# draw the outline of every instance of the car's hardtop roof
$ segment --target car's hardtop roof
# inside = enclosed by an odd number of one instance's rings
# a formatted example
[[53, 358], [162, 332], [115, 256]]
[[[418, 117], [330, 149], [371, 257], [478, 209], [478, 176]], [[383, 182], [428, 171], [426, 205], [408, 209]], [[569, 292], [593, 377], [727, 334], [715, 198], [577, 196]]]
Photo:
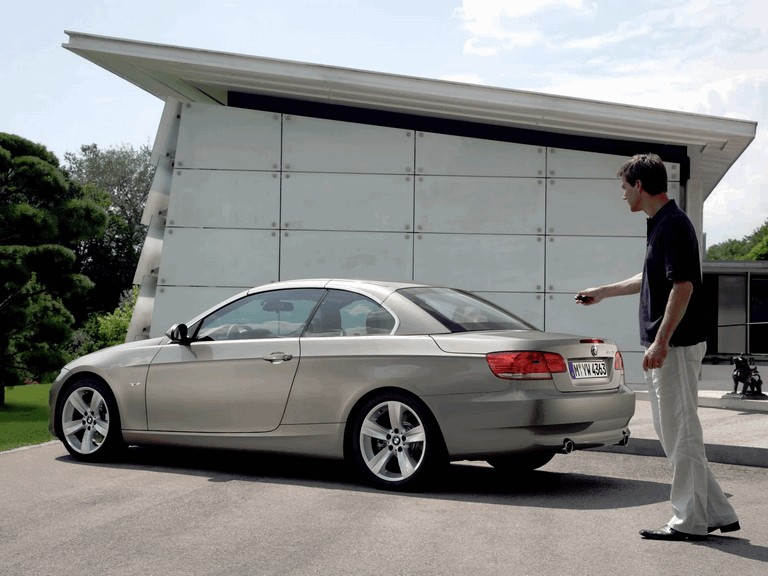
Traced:
[[281, 281], [252, 288], [247, 292], [254, 293], [275, 290], [295, 288], [332, 288], [366, 292], [382, 297], [403, 288], [430, 287], [430, 285], [405, 281], [396, 281], [353, 279], [323, 278], [301, 279]]

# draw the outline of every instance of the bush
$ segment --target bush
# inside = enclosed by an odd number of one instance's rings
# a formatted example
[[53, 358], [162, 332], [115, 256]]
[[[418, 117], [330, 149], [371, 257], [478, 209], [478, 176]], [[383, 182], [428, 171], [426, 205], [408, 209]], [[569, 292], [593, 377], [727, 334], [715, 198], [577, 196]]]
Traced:
[[118, 307], [111, 313], [91, 315], [81, 329], [75, 331], [72, 341], [71, 352], [75, 358], [110, 346], [124, 343], [139, 291], [138, 287], [134, 287], [122, 294]]

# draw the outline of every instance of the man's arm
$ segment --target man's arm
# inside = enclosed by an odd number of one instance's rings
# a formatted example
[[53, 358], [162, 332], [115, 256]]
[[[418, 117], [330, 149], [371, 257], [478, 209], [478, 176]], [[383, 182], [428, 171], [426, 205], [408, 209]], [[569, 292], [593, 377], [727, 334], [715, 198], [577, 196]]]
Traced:
[[684, 315], [693, 292], [693, 284], [689, 281], [675, 282], [670, 293], [663, 318], [654, 341], [645, 353], [643, 361], [643, 369], [646, 370], [661, 367], [669, 351], [669, 343], [674, 332], [678, 326]]
[[579, 291], [576, 296], [577, 302], [586, 305], [596, 304], [605, 298], [619, 296], [635, 294], [640, 293], [642, 282], [642, 272], [634, 276], [625, 280], [611, 284]]

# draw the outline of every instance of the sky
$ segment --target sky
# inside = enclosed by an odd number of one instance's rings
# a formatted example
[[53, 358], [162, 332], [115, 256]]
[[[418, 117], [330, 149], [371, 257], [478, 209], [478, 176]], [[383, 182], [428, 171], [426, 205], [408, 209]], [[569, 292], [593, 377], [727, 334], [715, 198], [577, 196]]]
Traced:
[[728, 239], [743, 239], [768, 220], [768, 4], [762, 0], [123, 0], [30, 0], [4, 3], [0, 19], [0, 129], [44, 145], [60, 158], [92, 142], [101, 147], [152, 145], [163, 108], [162, 101], [63, 48], [67, 30], [126, 39], [434, 79], [439, 79], [759, 122], [756, 138], [704, 203], [704, 230], [708, 247]]

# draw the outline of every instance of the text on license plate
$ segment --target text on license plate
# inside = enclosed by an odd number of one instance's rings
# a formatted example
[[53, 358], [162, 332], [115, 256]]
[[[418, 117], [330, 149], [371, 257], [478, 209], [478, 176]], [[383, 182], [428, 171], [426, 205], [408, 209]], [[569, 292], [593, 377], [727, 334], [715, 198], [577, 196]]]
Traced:
[[607, 369], [605, 361], [585, 361], [583, 362], [569, 362], [571, 378], [575, 379], [579, 379], [601, 377], [607, 376]]

